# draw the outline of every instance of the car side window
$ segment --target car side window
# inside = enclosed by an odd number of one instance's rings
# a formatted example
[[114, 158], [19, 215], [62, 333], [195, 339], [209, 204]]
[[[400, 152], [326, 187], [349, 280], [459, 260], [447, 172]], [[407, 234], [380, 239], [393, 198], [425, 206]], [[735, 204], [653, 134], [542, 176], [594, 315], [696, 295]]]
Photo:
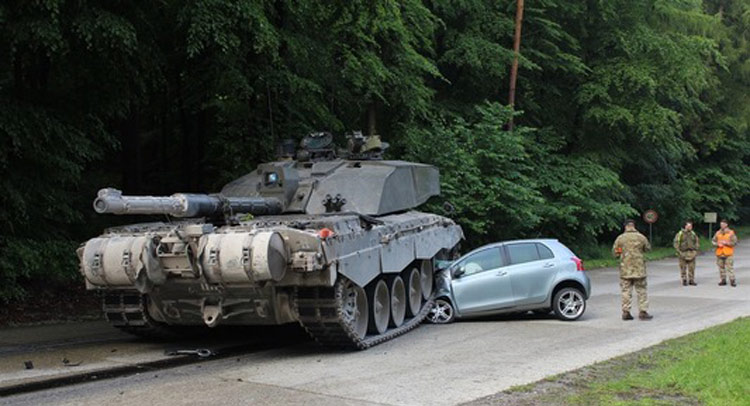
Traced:
[[546, 259], [550, 259], [554, 258], [554, 255], [550, 248], [549, 249], [546, 245], [539, 243], [536, 244], [538, 250], [539, 258], [543, 260]]
[[499, 248], [490, 248], [471, 255], [467, 257], [458, 264], [459, 268], [463, 268], [464, 271], [464, 275], [470, 275], [489, 270], [498, 268], [502, 266], [502, 260]]
[[540, 258], [539, 254], [535, 243], [520, 243], [516, 244], [511, 244], [507, 245], [507, 248], [511, 265], [519, 264], [539, 260]]

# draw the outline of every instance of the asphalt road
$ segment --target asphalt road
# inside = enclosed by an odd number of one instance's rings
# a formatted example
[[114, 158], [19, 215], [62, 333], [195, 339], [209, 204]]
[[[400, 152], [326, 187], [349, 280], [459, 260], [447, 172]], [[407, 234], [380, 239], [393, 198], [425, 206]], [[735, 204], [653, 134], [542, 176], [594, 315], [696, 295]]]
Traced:
[[697, 287], [681, 287], [675, 258], [649, 263], [649, 288], [653, 321], [621, 321], [618, 279], [616, 269], [591, 270], [593, 293], [587, 312], [579, 321], [567, 323], [548, 317], [531, 316], [465, 321], [443, 326], [425, 325], [402, 337], [362, 352], [327, 351], [304, 341], [277, 349], [119, 378], [2, 398], [0, 404], [27, 405], [55, 404], [64, 405], [221, 405], [248, 404], [362, 405], [373, 404], [404, 405], [452, 405], [496, 393], [515, 385], [524, 384], [653, 345], [665, 340], [750, 315], [750, 242], [740, 243], [735, 260], [739, 287], [717, 287], [718, 273], [712, 255], [698, 257]]

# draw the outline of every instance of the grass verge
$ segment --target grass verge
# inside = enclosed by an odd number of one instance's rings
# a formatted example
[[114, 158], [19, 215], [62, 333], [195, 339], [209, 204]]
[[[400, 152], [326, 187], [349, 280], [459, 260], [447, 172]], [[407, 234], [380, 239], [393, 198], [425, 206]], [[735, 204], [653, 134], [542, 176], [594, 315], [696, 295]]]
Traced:
[[566, 398], [566, 404], [585, 405], [599, 405], [603, 404], [624, 405], [689, 404], [693, 403], [713, 405], [750, 405], [750, 354], [747, 350], [747, 344], [750, 340], [750, 318], [743, 318], [730, 323], [666, 342], [657, 349], [640, 355], [637, 360], [637, 368], [627, 373], [624, 377], [596, 382], [580, 392]]
[[[605, 267], [615, 267], [619, 265], [619, 260], [611, 255], [611, 246], [601, 245], [587, 258], [583, 258], [586, 269], [590, 270]], [[651, 251], [646, 253], [646, 259], [649, 261], [657, 260], [675, 256], [675, 249], [671, 246], [654, 247]], [[713, 248], [710, 239], [701, 234], [700, 237], [700, 244], [703, 251], [711, 251]], [[743, 237], [750, 238], [750, 226], [743, 226], [734, 228], [738, 236]]]
[[525, 385], [471, 402], [470, 405], [615, 405], [619, 406], [646, 405], [750, 405], [750, 354], [747, 350], [747, 344], [750, 340], [750, 318], [741, 318], [732, 322], [661, 343], [653, 347], [567, 373], [551, 377], [532, 385]]

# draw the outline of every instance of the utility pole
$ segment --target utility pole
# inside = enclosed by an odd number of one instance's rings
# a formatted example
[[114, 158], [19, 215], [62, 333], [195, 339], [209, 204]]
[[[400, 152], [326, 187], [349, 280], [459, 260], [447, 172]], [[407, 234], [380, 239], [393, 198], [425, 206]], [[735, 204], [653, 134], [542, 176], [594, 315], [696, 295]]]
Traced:
[[[514, 43], [513, 47], [514, 51], [514, 56], [511, 69], [510, 78], [509, 100], [508, 101], [511, 111], [513, 111], [515, 102], [515, 95], [518, 66], [518, 61], [520, 50], [521, 31], [523, 14], [524, 0], [517, 0], [517, 6], [515, 20], [515, 26]], [[508, 127], [509, 130], [513, 131], [513, 116], [511, 116]]]

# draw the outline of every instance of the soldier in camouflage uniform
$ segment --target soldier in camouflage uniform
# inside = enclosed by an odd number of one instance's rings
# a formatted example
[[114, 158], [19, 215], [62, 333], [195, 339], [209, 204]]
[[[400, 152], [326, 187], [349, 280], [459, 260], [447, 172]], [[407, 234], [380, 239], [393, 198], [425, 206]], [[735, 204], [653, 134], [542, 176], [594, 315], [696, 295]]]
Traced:
[[734, 248], [738, 241], [735, 232], [728, 227], [729, 224], [727, 220], [722, 220], [720, 223], [721, 228], [715, 234], [712, 240], [712, 244], [716, 247], [717, 264], [720, 272], [720, 279], [719, 286], [724, 286], [727, 284], [726, 279], [728, 273], [732, 288], [737, 286], [733, 267], [733, 258]]
[[622, 320], [629, 320], [634, 319], [630, 312], [633, 287], [638, 297], [639, 320], [649, 320], [653, 318], [647, 311], [648, 307], [646, 272], [644, 253], [651, 249], [648, 239], [642, 234], [637, 231], [633, 220], [626, 220], [625, 225], [625, 230], [615, 241], [612, 250], [614, 256], [620, 258], [620, 280], [622, 303]]
[[693, 225], [692, 221], [687, 221], [682, 229], [674, 237], [673, 245], [677, 253], [679, 260], [680, 273], [683, 286], [691, 285], [696, 287], [695, 278], [696, 256], [700, 249], [700, 243], [699, 238], [693, 230]]

